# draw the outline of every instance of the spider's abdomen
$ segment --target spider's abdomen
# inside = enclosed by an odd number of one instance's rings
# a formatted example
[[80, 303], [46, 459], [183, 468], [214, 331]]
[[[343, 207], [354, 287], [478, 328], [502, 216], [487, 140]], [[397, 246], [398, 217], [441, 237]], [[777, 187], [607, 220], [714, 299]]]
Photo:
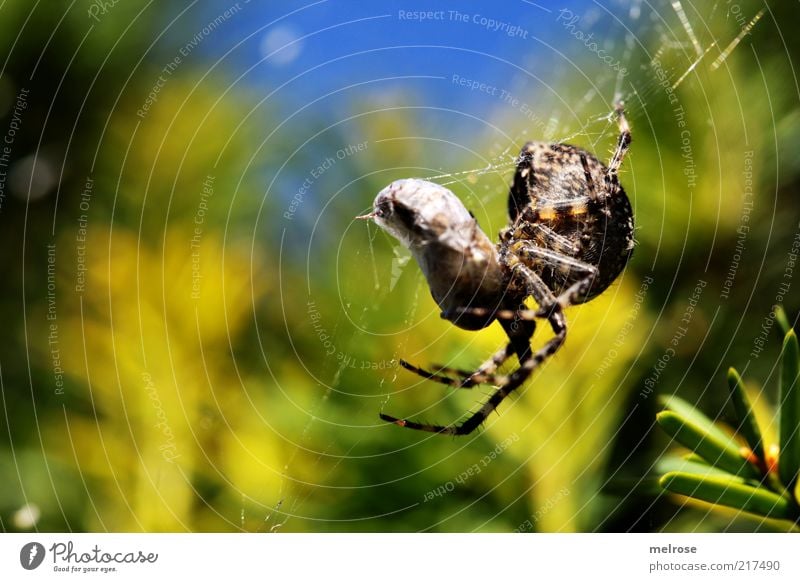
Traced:
[[[523, 146], [509, 197], [509, 209], [512, 225], [507, 235], [509, 244], [523, 240], [531, 241], [537, 248], [527, 251], [534, 270], [556, 296], [587, 275], [587, 266], [596, 268], [591, 286], [576, 300], [587, 301], [605, 290], [623, 270], [633, 250], [633, 215], [630, 203], [615, 174], [610, 176], [607, 168], [593, 155], [577, 146], [532, 142]], [[547, 256], [548, 250], [560, 256], [561, 261]]]
[[[580, 251], [575, 255], [577, 259], [597, 267], [598, 273], [589, 291], [582, 299], [586, 301], [603, 292], [619, 275], [623, 270], [631, 256], [634, 247], [633, 232], [634, 234], [633, 215], [630, 203], [623, 189], [619, 187], [615, 196], [609, 197], [603, 202], [590, 203], [590, 210], [587, 214], [587, 220], [579, 226]], [[554, 276], [553, 284], [560, 283], [563, 287], [571, 284], [575, 278], [574, 274], [570, 277]]]
[[[528, 142], [523, 147], [518, 158], [517, 169], [511, 186], [508, 204], [511, 222], [515, 221], [522, 210], [530, 205], [547, 207], [549, 205], [574, 201], [578, 202], [590, 198], [603, 197], [606, 187], [605, 183], [606, 167], [591, 153], [578, 147], [566, 144], [553, 144], [541, 142]], [[565, 208], [559, 217], [566, 218], [582, 211], [576, 207], [575, 209]]]

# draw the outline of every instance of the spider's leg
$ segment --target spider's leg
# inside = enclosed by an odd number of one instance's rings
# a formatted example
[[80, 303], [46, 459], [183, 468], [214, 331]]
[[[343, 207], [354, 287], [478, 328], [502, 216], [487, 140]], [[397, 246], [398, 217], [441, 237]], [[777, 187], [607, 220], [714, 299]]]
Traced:
[[534, 153], [537, 147], [533, 142], [528, 142], [523, 146], [517, 159], [517, 165], [511, 186], [509, 191], [508, 206], [508, 210], [509, 216], [512, 221], [516, 220], [524, 208], [528, 206], [534, 193], [533, 187], [535, 178], [533, 164]]
[[[443, 374], [427, 370], [416, 366], [402, 359], [399, 362], [401, 366], [407, 370], [420, 376], [426, 379], [431, 380], [457, 388], [471, 388], [476, 382], [471, 382], [469, 378], [458, 379], [447, 376]], [[440, 372], [446, 370], [440, 369]]]
[[[432, 380], [457, 388], [470, 388], [487, 381], [500, 365], [506, 361], [514, 352], [508, 344], [500, 349], [490, 358], [482, 364], [473, 372], [435, 365], [436, 372], [431, 371], [420, 368], [403, 360], [399, 360], [402, 367], [424, 378]], [[446, 373], [454, 374], [460, 377], [459, 379], [448, 377]]]
[[515, 353], [512, 344], [509, 343], [495, 353], [492, 357], [482, 364], [479, 367], [470, 377], [471, 381], [477, 384], [484, 383], [490, 383], [497, 369]]
[[[537, 351], [532, 352], [530, 345], [530, 337], [526, 331], [519, 332], [508, 323], [501, 320], [510, 338], [509, 347], [517, 353], [520, 365], [514, 372], [507, 376], [493, 376], [493, 383], [499, 386], [481, 408], [461, 424], [450, 427], [448, 433], [456, 435], [469, 434], [484, 422], [487, 417], [501, 404], [503, 400], [523, 384], [542, 363], [557, 352], [566, 338], [566, 321], [560, 309], [555, 309], [547, 316], [554, 333], [553, 337]], [[517, 265], [515, 271], [524, 278], [531, 294], [538, 303], [552, 303], [555, 299], [546, 284], [530, 269], [523, 265]]]
[[[547, 305], [556, 306], [551, 308], [546, 315], [548, 321], [554, 333], [554, 337], [528, 359], [530, 352], [530, 341], [520, 342], [515, 335], [516, 330], [512, 325], [504, 326], [516, 349], [520, 363], [520, 368], [509, 377], [508, 382], [514, 382], [514, 374], [523, 373], [528, 369], [526, 377], [539, 365], [558, 350], [566, 338], [566, 322], [557, 300], [550, 289], [538, 275], [533, 270], [523, 263], [518, 263], [514, 268], [515, 274], [523, 279], [529, 293], [540, 306]], [[538, 312], [534, 312], [534, 316], [541, 317]]]
[[448, 366], [444, 364], [432, 363], [430, 366], [432, 370], [434, 370], [438, 373], [450, 374], [459, 377], [467, 377], [473, 374], [474, 372], [461, 368], [457, 368]]
[[617, 119], [620, 133], [615, 151], [608, 167], [606, 182], [615, 182], [617, 174], [625, 155], [629, 149], [632, 138], [630, 128], [624, 113], [623, 103], [619, 102], [616, 107], [615, 112]]
[[397, 418], [381, 413], [379, 418], [405, 428], [456, 436], [470, 434], [482, 424], [486, 419], [502, 402], [506, 397], [523, 384], [536, 367], [535, 360], [536, 356], [529, 353], [523, 361], [523, 365], [507, 378], [507, 382], [496, 390], [481, 407], [481, 408], [461, 423], [449, 426], [425, 424]]
[[549, 248], [564, 255], [573, 256], [580, 249], [570, 239], [558, 233], [552, 228], [543, 224], [532, 224], [531, 228], [534, 234], [534, 240], [542, 243], [542, 246]]
[[552, 303], [557, 307], [548, 314], [548, 320], [555, 334], [544, 346], [535, 352], [531, 351], [530, 342], [533, 326], [513, 326], [513, 322], [500, 320], [510, 339], [506, 350], [516, 353], [520, 362], [519, 368], [509, 375], [490, 377], [499, 387], [480, 408], [462, 423], [448, 426], [420, 423], [381, 414], [383, 420], [411, 429], [457, 436], [470, 434], [483, 423], [488, 416], [501, 404], [503, 400], [526, 381], [538, 366], [551, 356], [556, 353], [566, 338], [566, 321], [552, 293], [543, 281], [533, 271], [519, 263], [514, 270], [524, 278], [531, 294], [539, 304]]
[[560, 310], [579, 302], [581, 298], [586, 297], [598, 273], [598, 269], [573, 257], [554, 252], [554, 251], [536, 246], [530, 241], [518, 241], [515, 253], [524, 264], [537, 265], [543, 264], [568, 271], [576, 271], [584, 273], [583, 277], [578, 280], [556, 297], [550, 293], [551, 301], [543, 303], [537, 301], [540, 307], [535, 313], [535, 317], [544, 318], [548, 317], [555, 309]]
[[[485, 362], [479, 366], [477, 370], [473, 371], [458, 369], [446, 366], [434, 365], [435, 369], [440, 372], [444, 372], [460, 376], [465, 379], [469, 379], [473, 385], [486, 382], [485, 378], [495, 372], [499, 366], [503, 364], [514, 352], [510, 345], [506, 345], [499, 350], [490, 358]], [[469, 386], [461, 386], [464, 387], [471, 387], [471, 383]]]
[[[566, 337], [566, 323], [563, 313], [557, 309], [550, 313], [548, 318], [555, 335], [545, 345], [535, 352], [531, 352], [530, 344], [518, 351], [520, 362], [519, 368], [509, 375], [495, 378], [498, 388], [478, 411], [456, 428], [464, 432], [458, 432], [454, 434], [467, 434], [479, 426], [500, 404], [505, 398], [522, 385], [543, 362], [556, 353], [563, 343]], [[540, 284], [546, 288], [536, 274], [529, 270], [526, 275], [538, 279]]]
[[542, 306], [535, 314], [539, 317], [547, 317], [550, 312], [555, 308], [559, 310], [574, 304], [579, 303], [582, 299], [586, 297], [589, 292], [594, 281], [594, 275], [591, 274], [577, 281], [555, 298], [555, 302], [549, 306]]
[[415, 430], [444, 434], [458, 434], [454, 431], [455, 427], [438, 425], [432, 425], [401, 419], [380, 412], [379, 416], [381, 420], [398, 425], [398, 426]]
[[[551, 312], [556, 308], [561, 309], [577, 302], [578, 298], [588, 292], [598, 272], [596, 267], [566, 254], [539, 246], [528, 240], [520, 240], [512, 245], [512, 253], [521, 261], [513, 268], [524, 278], [529, 292], [540, 307], [537, 311], [522, 309], [513, 310], [503, 309], [494, 312], [494, 316], [502, 323], [506, 321], [534, 321], [538, 319], [548, 319]], [[581, 273], [585, 275], [556, 298], [552, 292], [532, 268], [543, 265], [554, 267], [565, 271]], [[442, 312], [442, 318], [450, 319], [464, 313], [481, 317], [489, 314], [489, 310], [484, 308], [459, 308], [450, 312]], [[563, 238], [548, 227], [540, 225], [544, 232], [550, 231], [552, 238]]]
[[589, 195], [592, 200], [597, 200], [597, 195], [595, 187], [588, 164], [585, 154], [581, 153], [580, 158], [584, 173], [586, 184], [589, 191]]
[[436, 431], [456, 435], [468, 435], [482, 424], [491, 413], [495, 411], [504, 400], [527, 380], [538, 366], [557, 351], [564, 340], [566, 332], [566, 325], [562, 314], [558, 312], [551, 315], [550, 320], [554, 330], [556, 330], [556, 336], [549, 341], [540, 349], [533, 354], [528, 347], [527, 355], [521, 358], [520, 367], [508, 376], [496, 377], [503, 382], [481, 407], [481, 408], [460, 424], [448, 427], [441, 431]]
[[593, 277], [598, 274], [598, 269], [594, 266], [566, 254], [546, 248], [538, 246], [531, 241], [524, 240], [516, 242], [513, 249], [514, 254], [526, 265], [540, 265], [545, 264], [566, 271], [576, 271], [584, 274], [588, 277]]
[[[510, 376], [501, 376], [504, 384], [494, 392], [480, 409], [462, 423], [447, 426], [417, 422], [396, 417], [381, 413], [381, 419], [406, 428], [442, 434], [450, 434], [456, 436], [469, 434], [481, 425], [488, 415], [498, 407], [505, 397], [521, 385], [530, 374], [532, 367], [527, 368], [527, 373], [523, 375], [518, 374], [521, 368]], [[533, 332], [533, 326], [518, 326], [509, 332], [510, 323], [508, 328], [504, 327], [509, 335], [510, 340], [508, 344], [483, 365], [481, 369], [495, 368], [516, 352], [521, 362], [525, 362], [533, 357], [530, 352], [530, 336]], [[490, 373], [488, 377], [495, 378]]]
[[[529, 293], [539, 305], [552, 305], [545, 316], [553, 330], [554, 336], [535, 352], [531, 352], [530, 339], [533, 330], [500, 320], [510, 339], [510, 345], [518, 355], [519, 368], [507, 376], [496, 376], [492, 378], [494, 384], [499, 386], [498, 391], [491, 396], [480, 412], [488, 414], [494, 410], [505, 397], [521, 385], [545, 360], [554, 355], [565, 341], [567, 329], [565, 317], [556, 298], [541, 278], [530, 268], [521, 262], [514, 266], [515, 275], [522, 278]], [[541, 317], [538, 312], [532, 312], [535, 317]], [[519, 315], [526, 313], [531, 313], [529, 309]]]

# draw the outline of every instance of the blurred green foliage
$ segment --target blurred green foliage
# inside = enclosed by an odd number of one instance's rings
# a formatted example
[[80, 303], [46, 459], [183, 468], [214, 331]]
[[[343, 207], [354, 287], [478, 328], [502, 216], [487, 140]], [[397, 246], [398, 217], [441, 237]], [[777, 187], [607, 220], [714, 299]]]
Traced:
[[[476, 437], [456, 440], [422, 435], [378, 423], [378, 410], [451, 423], [485, 396], [485, 390], [451, 392], [398, 370], [397, 359], [471, 368], [504, 342], [500, 329], [469, 333], [442, 322], [415, 265], [384, 234], [353, 220], [392, 179], [486, 167], [486, 158], [511, 150], [493, 172], [464, 172], [449, 184], [493, 236], [505, 225], [505, 193], [521, 138], [541, 139], [519, 111], [497, 105], [494, 130], [486, 129], [458, 156], [422, 112], [404, 106], [424, 101], [410, 87], [357, 96], [335, 122], [308, 111], [287, 130], [285, 114], [255, 90], [193, 60], [175, 70], [146, 114], [137, 114], [171, 53], [150, 53], [148, 48], [176, 7], [167, 2], [161, 14], [121, 2], [88, 36], [84, 7], [60, 21], [61, 12], [8, 1], [0, 9], [0, 48], [8, 60], [0, 78], [0, 95], [5, 126], [21, 86], [31, 94], [11, 163], [37, 152], [40, 173], [51, 168], [54, 184], [38, 198], [9, 190], [0, 214], [5, 284], [0, 309], [5, 334], [0, 353], [4, 416], [0, 438], [0, 524], [3, 530], [148, 531], [630, 531], [756, 529], [746, 516], [718, 519], [691, 505], [677, 509], [658, 495], [653, 466], [670, 441], [653, 429], [656, 393], [677, 394], [710, 410], [723, 410], [723, 361], [747, 361], [774, 303], [799, 226], [794, 206], [800, 184], [798, 92], [790, 68], [799, 51], [797, 35], [778, 35], [778, 23], [791, 22], [793, 7], [776, 5], [716, 72], [700, 66], [677, 89], [691, 140], [697, 186], [688, 189], [675, 111], [644, 58], [624, 82], [635, 140], [621, 179], [635, 206], [638, 248], [629, 269], [605, 295], [570, 311], [568, 343]], [[615, 141], [608, 100], [595, 95], [583, 116], [562, 118], [555, 134], [603, 155]], [[748, 377], [769, 387], [780, 345], [770, 338], [749, 365]], [[541, 108], [579, 102], [586, 93], [586, 78], [563, 78], [554, 98], [542, 97]], [[693, 52], [678, 48], [659, 56], [674, 81], [695, 59]], [[737, 36], [739, 25], [719, 12], [705, 32], [722, 44]], [[744, 181], [747, 153], [752, 152], [753, 208], [745, 213]], [[651, 59], [665, 40], [647, 30], [639, 39]], [[42, 513], [35, 525], [25, 524], [18, 511], [31, 503]], [[790, 318], [800, 310], [796, 289], [782, 297]], [[732, 288], [722, 297], [735, 253], [741, 252]], [[744, 214], [749, 217], [745, 250], [736, 249]], [[574, 58], [590, 71], [597, 63], [581, 51]], [[742, 2], [742, 11], [754, 15], [761, 3]], [[292, 210], [292, 199], [307, 180], [311, 183]], [[692, 300], [691, 326], [683, 323]]]

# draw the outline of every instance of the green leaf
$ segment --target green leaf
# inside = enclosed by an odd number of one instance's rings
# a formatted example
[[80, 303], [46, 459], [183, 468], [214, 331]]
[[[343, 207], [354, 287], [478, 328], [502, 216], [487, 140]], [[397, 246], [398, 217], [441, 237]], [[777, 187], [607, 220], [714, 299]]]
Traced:
[[783, 483], [788, 487], [792, 486], [800, 468], [800, 350], [795, 332], [791, 329], [786, 335], [783, 345], [780, 387], [780, 413], [779, 434], [780, 452], [778, 465], [779, 475]]
[[662, 396], [658, 399], [666, 409], [674, 412], [692, 422], [705, 431], [715, 436], [719, 441], [727, 443], [738, 450], [740, 446], [732, 437], [721, 429], [709, 418], [693, 405], [686, 401], [676, 396]]
[[728, 439], [722, 440], [714, 434], [691, 420], [671, 411], [665, 411], [657, 414], [656, 418], [661, 427], [677, 441], [695, 452], [712, 465], [717, 468], [732, 474], [757, 479], [761, 477], [756, 468], [743, 458], [737, 443]]
[[794, 519], [794, 510], [789, 500], [765, 488], [742, 483], [739, 479], [733, 477], [703, 476], [678, 472], [666, 473], [658, 483], [665, 489], [669, 491], [711, 503], [725, 506], [773, 518]]
[[[709, 466], [707, 462], [701, 457], [695, 453], [691, 452], [684, 455], [680, 458], [683, 460]], [[668, 471], [663, 471], [666, 472]]]
[[735, 479], [744, 484], [744, 478], [736, 477], [721, 469], [709, 465], [697, 455], [692, 455], [693, 458], [686, 458], [670, 456], [660, 459], [656, 466], [657, 473], [664, 474], [675, 472], [688, 473], [700, 476], [714, 476], [725, 477], [731, 479]]
[[743, 436], [753, 452], [760, 459], [764, 459], [764, 452], [763, 439], [743, 383], [742, 379], [738, 373], [734, 368], [730, 368], [728, 372], [728, 382], [735, 411], [738, 422], [738, 431]]
[[774, 309], [775, 318], [779, 325], [784, 336], [792, 329], [792, 327], [784, 310], [782, 306], [776, 306]]

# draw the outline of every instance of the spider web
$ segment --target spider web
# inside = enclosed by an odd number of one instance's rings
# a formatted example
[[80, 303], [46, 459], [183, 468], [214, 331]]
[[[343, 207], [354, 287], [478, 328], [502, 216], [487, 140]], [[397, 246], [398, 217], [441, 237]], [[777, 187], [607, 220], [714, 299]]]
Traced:
[[[676, 30], [668, 28], [666, 23], [659, 21], [648, 23], [641, 18], [644, 0], [635, 0], [630, 7], [622, 47], [621, 69], [629, 69], [634, 61], [635, 38], [656, 33], [661, 41], [656, 51], [637, 55], [638, 67], [646, 72], [650, 79], [625, 82], [625, 75], [599, 71], [596, 83], [579, 98], [570, 112], [572, 117], [583, 119], [575, 130], [559, 122], [559, 109], [555, 108], [548, 118], [550, 122], [541, 136], [533, 138], [529, 129], [521, 129], [501, 152], [492, 154], [489, 163], [483, 167], [430, 175], [422, 178], [447, 186], [488, 174], [496, 174], [502, 179], [506, 179], [517, 163], [519, 144], [529, 138], [566, 144], [579, 137], [589, 139], [590, 150], [594, 150], [602, 139], [613, 138], [617, 131], [613, 105], [623, 101], [628, 119], [640, 118], [649, 100], [656, 97], [665, 90], [665, 81], [670, 91], [676, 91], [695, 70], [715, 71], [721, 67], [764, 15], [767, 9], [763, 8], [746, 20], [739, 33], [723, 46], [715, 40], [705, 39], [703, 43], [699, 41], [680, 0], [668, 2], [679, 19], [688, 40], [682, 41], [676, 38]], [[697, 57], [681, 67], [674, 63], [663, 68], [664, 79], [658, 79], [659, 71], [654, 70], [661, 60], [676, 55], [685, 58], [692, 47]], [[599, 99], [609, 105], [607, 112], [590, 115], [586, 110]], [[709, 10], [708, 20], [712, 20], [722, 1], [717, 0]], [[614, 83], [613, 92], [605, 91], [612, 77]], [[608, 51], [621, 50], [612, 44]], [[630, 29], [637, 29], [636, 35]]]

